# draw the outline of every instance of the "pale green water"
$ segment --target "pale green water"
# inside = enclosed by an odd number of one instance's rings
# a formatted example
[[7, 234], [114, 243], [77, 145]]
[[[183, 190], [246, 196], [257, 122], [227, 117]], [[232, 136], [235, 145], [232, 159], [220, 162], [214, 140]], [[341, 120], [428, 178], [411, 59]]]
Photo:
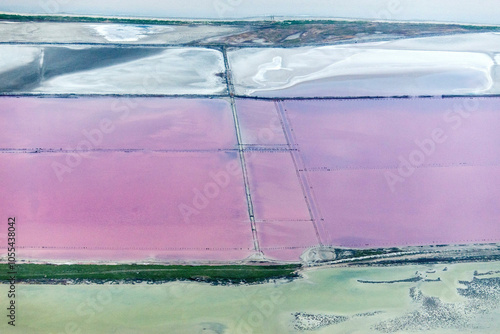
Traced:
[[[286, 283], [273, 283], [249, 286], [212, 286], [200, 283], [171, 283], [160, 285], [80, 285], [66, 286], [44, 285], [17, 285], [17, 316], [15, 329], [7, 325], [8, 318], [3, 314], [0, 326], [0, 333], [152, 333], [229, 333], [234, 334], [265, 333], [296, 333], [291, 324], [293, 312], [344, 315], [350, 317], [360, 312], [384, 311], [374, 316], [353, 318], [343, 323], [330, 325], [308, 333], [379, 333], [371, 327], [385, 319], [394, 318], [417, 307], [408, 294], [410, 287], [418, 287], [425, 295], [438, 297], [444, 302], [461, 305], [468, 300], [458, 295], [456, 289], [461, 286], [458, 280], [472, 280], [474, 270], [481, 272], [500, 269], [500, 262], [425, 266], [409, 266], [382, 268], [356, 268], [324, 269], [305, 272], [305, 278]], [[477, 320], [488, 325], [480, 329], [432, 329], [424, 333], [497, 333], [500, 322], [498, 304], [491, 311]], [[441, 282], [429, 282], [382, 284], [362, 284], [356, 280], [397, 280], [411, 277], [418, 271], [425, 274], [430, 268], [437, 273], [427, 273], [429, 279], [441, 277]], [[0, 285], [0, 302], [6, 315], [8, 285]]]

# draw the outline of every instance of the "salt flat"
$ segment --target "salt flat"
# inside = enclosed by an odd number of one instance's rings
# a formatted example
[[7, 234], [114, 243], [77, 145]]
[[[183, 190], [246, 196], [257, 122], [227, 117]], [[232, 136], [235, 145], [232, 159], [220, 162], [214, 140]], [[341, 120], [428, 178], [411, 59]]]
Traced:
[[33, 62], [39, 58], [40, 49], [36, 47], [30, 47], [15, 45], [9, 45], [7, 46], [2, 46], [2, 51], [0, 54], [0, 71], [5, 72], [12, 70], [18, 67], [27, 65]]
[[[354, 45], [336, 45], [312, 47], [251, 49], [233, 49], [228, 56], [233, 71], [235, 90], [237, 94], [269, 97], [366, 96], [422, 95], [465, 94], [490, 94], [498, 91], [495, 85], [497, 64], [491, 54], [492, 50], [497, 48], [493, 42], [498, 41], [498, 34], [465, 34], [446, 37], [447, 44], [431, 38], [408, 39], [401, 41], [370, 43]], [[428, 44], [435, 45], [427, 50]], [[477, 41], [479, 35], [483, 40]]]
[[[181, 30], [195, 27], [88, 24], [70, 24], [66, 35], [57, 24], [41, 26], [40, 31], [60, 32], [53, 39], [72, 41], [69, 31], [82, 31], [81, 40], [105, 45], [0, 45], [2, 83], [0, 90], [5, 95], [39, 94], [43, 96], [1, 97], [0, 168], [9, 176], [0, 182], [1, 205], [13, 215], [24, 214], [22, 258], [47, 259], [128, 261], [137, 260], [237, 261], [259, 252], [269, 260], [297, 261], [302, 252], [321, 243], [334, 246], [367, 247], [497, 241], [500, 236], [496, 228], [499, 166], [498, 97], [287, 100], [292, 97], [488, 94], [500, 91], [499, 35], [492, 32], [340, 45], [270, 48], [235, 47], [227, 50], [231, 77], [227, 81], [222, 51], [224, 45], [177, 47], [122, 45], [129, 43], [153, 44], [182, 36]], [[211, 98], [143, 97], [122, 96], [130, 94], [211, 95]], [[419, 165], [401, 177], [401, 157]], [[43, 94], [78, 94], [78, 98], [49, 98]], [[227, 89], [233, 82], [236, 93], [233, 110]], [[90, 97], [86, 94], [114, 94], [118, 97]], [[22, 38], [30, 29], [25, 25], [16, 38]], [[248, 99], [249, 96], [273, 97], [268, 100]], [[101, 232], [108, 236], [109, 246], [103, 237], [92, 238]], [[235, 174], [226, 174], [230, 165]], [[130, 243], [136, 233], [137, 244]]]
[[96, 23], [68, 22], [64, 23], [50, 22], [9, 22], [1, 21], [0, 26], [0, 41], [4, 42], [21, 43], [25, 42], [34, 43], [109, 43], [132, 44], [178, 44], [191, 42], [206, 38], [210, 38], [243, 31], [245, 27], [213, 26], [208, 25], [200, 26], [172, 25], [150, 25], [107, 23], [108, 24]]
[[2, 78], [0, 82], [0, 92], [8, 92], [26, 87], [34, 87], [38, 82], [40, 73], [41, 51], [38, 47], [33, 47], [14, 45], [2, 45], [0, 48], [0, 71]]
[[367, 43], [353, 45], [353, 47], [363, 49], [369, 48], [378, 49], [409, 50], [438, 51], [478, 52], [491, 54], [500, 52], [500, 34], [496, 32], [487, 32], [483, 33], [473, 33], [446, 35], [442, 36], [422, 37]]
[[0, 45], [0, 51], [4, 58], [19, 58], [16, 62], [6, 65], [2, 75], [17, 78], [16, 80], [5, 80], [1, 86], [3, 92], [13, 93], [70, 94], [165, 94], [169, 95], [182, 94], [221, 94], [225, 92], [225, 84], [220, 75], [224, 71], [223, 55], [217, 50], [201, 48], [133, 48], [76, 46], [60, 47], [40, 47]]

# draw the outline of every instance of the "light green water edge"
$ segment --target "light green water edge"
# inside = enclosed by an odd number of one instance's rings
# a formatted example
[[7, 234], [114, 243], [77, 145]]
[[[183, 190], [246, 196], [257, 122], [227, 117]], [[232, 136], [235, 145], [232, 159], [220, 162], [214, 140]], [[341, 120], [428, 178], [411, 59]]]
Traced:
[[[265, 333], [446, 333], [497, 333], [500, 326], [499, 287], [495, 280], [499, 273], [476, 276], [489, 284], [478, 289], [487, 297], [475, 298], [459, 295], [457, 288], [466, 288], [458, 281], [472, 281], [475, 272], [500, 271], [500, 262], [448, 264], [384, 267], [344, 268], [327, 268], [305, 271], [300, 278], [291, 282], [279, 281], [264, 284], [217, 286], [194, 282], [172, 282], [163, 284], [79, 285], [42, 285], [16, 284], [16, 327], [7, 325], [8, 285], [0, 284], [0, 301], [3, 312], [0, 333], [119, 333], [123, 334], [142, 333], [229, 333], [234, 334]], [[357, 282], [358, 280], [385, 281], [408, 279], [418, 276], [424, 279], [417, 282], [383, 283], [377, 284]], [[302, 312], [298, 319], [294, 316], [297, 312]], [[423, 281], [438, 279], [441, 281]]]

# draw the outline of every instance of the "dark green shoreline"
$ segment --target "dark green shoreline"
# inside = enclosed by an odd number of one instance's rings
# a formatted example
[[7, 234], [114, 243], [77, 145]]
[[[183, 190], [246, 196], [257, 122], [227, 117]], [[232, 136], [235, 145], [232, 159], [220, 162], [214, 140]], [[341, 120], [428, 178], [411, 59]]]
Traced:
[[[302, 267], [298, 264], [282, 265], [149, 265], [129, 264], [107, 265], [79, 264], [63, 265], [22, 263], [15, 265], [15, 275], [16, 282], [24, 282], [34, 284], [67, 284], [121, 282], [126, 283], [161, 283], [173, 281], [195, 281], [219, 284], [262, 283], [275, 279], [292, 279], [298, 277], [297, 271]], [[6, 283], [10, 281], [9, 264], [2, 263], [0, 267], [0, 283]]]

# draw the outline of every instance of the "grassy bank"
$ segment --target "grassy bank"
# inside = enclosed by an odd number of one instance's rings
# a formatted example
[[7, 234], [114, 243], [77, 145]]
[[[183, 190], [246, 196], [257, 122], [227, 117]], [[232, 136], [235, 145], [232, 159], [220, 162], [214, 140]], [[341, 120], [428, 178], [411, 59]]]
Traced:
[[[297, 276], [296, 271], [301, 266], [297, 265], [221, 265], [217, 266], [201, 265], [197, 266], [183, 265], [64, 265], [38, 264], [17, 264], [16, 269], [16, 280], [22, 282], [50, 284], [55, 283], [75, 283], [90, 282], [99, 283], [120, 281], [125, 282], [165, 282], [178, 280], [193, 281], [200, 281], [214, 283], [255, 283], [264, 282], [271, 279], [286, 278], [292, 278]], [[10, 276], [7, 264], [0, 264], [0, 281], [5, 282], [9, 280]]]

